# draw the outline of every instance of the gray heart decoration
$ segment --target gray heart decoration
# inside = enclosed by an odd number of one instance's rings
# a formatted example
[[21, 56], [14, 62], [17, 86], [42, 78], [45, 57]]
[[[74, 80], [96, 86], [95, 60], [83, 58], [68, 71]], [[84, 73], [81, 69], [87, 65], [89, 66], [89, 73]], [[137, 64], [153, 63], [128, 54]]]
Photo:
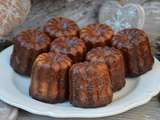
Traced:
[[100, 9], [99, 14], [99, 22], [101, 23], [105, 23], [112, 26], [112, 27], [116, 32], [122, 29], [129, 28], [138, 28], [142, 29], [145, 21], [145, 13], [143, 7], [140, 6], [142, 5], [137, 4], [129, 3], [122, 6], [119, 2], [115, 1], [106, 1], [106, 3], [104, 3]]

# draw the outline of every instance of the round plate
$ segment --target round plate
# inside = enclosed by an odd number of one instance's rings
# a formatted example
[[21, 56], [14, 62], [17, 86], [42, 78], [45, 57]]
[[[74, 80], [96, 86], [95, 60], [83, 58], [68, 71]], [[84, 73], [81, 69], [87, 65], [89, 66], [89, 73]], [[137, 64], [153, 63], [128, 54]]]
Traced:
[[60, 118], [69, 118], [73, 117], [88, 118], [102, 117], [114, 115], [124, 112], [138, 106], [146, 103], [154, 96], [160, 91], [160, 79], [159, 81], [160, 75], [160, 63], [155, 58], [155, 63], [152, 70], [143, 75], [139, 77], [130, 79], [129, 78], [125, 79], [127, 80], [126, 85], [123, 89], [118, 92], [114, 94], [114, 98], [112, 103], [107, 106], [99, 108], [86, 109], [82, 108], [78, 108], [74, 107], [68, 102], [63, 103], [59, 104], [49, 104], [41, 102], [38, 101], [33, 99], [28, 95], [28, 91], [30, 82], [30, 78], [21, 76], [15, 73], [12, 69], [10, 65], [10, 57], [13, 47], [9, 47], [0, 54], [0, 87], [0, 99], [6, 102], [7, 103], [32, 113], [42, 115]]

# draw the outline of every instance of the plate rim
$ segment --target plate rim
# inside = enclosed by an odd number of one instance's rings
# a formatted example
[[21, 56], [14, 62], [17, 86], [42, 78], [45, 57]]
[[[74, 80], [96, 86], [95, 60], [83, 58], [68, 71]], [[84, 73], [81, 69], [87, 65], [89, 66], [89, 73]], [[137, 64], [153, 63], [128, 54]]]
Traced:
[[[6, 103], [16, 107], [24, 110], [34, 114], [46, 116], [58, 118], [97, 118], [111, 116], [119, 114], [127, 111], [134, 108], [138, 107], [138, 106], [146, 104], [148, 102], [156, 95], [160, 92], [160, 85], [158, 85], [154, 88], [155, 89], [143, 95], [143, 97], [139, 98], [139, 102], [134, 102], [134, 105], [133, 103], [127, 106], [128, 107], [123, 107], [123, 109], [119, 109], [119, 110], [111, 114], [106, 114], [108, 113], [104, 114], [105, 113], [99, 114], [91, 114], [93, 115], [85, 114], [77, 114], [73, 115], [72, 113], [72, 115], [64, 114], [54, 114], [54, 112], [50, 111], [43, 112], [41, 111], [33, 110], [33, 109], [26, 106], [18, 103], [17, 101], [17, 103], [10, 99], [10, 101], [1, 91], [0, 94], [0, 98], [3, 102], [7, 102]], [[5, 50], [0, 53], [0, 56], [4, 54], [6, 54], [4, 53], [10, 49], [12, 49], [13, 46], [6, 48]], [[155, 61], [156, 62], [160, 65], [160, 63], [156, 58]], [[137, 99], [133, 100], [136, 101], [136, 100]], [[0, 62], [1, 64], [1, 59]]]

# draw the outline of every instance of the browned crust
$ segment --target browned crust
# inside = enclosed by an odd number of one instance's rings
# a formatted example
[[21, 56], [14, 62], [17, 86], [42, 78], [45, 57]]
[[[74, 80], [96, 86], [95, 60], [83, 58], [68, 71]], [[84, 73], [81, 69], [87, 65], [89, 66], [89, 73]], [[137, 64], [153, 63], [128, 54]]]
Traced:
[[38, 57], [34, 63], [32, 70], [32, 74], [31, 78], [32, 78], [29, 92], [31, 97], [33, 97], [33, 98], [44, 102], [53, 103], [57, 103], [64, 102], [68, 97], [68, 71], [72, 64], [70, 58], [67, 57], [67, 56], [57, 53], [49, 52], [51, 53], [44, 53], [38, 56]]
[[104, 24], [94, 23], [96, 24], [91, 24], [85, 27], [80, 30], [80, 38], [85, 41], [87, 48], [89, 49], [101, 46], [102, 47], [108, 45], [110, 45], [112, 39], [113, 33], [113, 31], [111, 27], [105, 24]]
[[35, 29], [31, 29], [24, 31], [17, 35], [14, 39], [14, 47], [13, 52], [11, 56], [11, 65], [16, 72], [21, 74], [24, 75], [30, 75], [31, 71], [32, 65], [34, 61], [38, 55], [49, 50], [49, 45], [51, 41], [49, 37], [45, 34], [44, 33], [39, 31]]
[[64, 54], [70, 57], [74, 63], [78, 62], [83, 61], [86, 53], [86, 47], [84, 42], [80, 39], [76, 37], [62, 37], [55, 39], [51, 44], [51, 46], [50, 51], [57, 52]]
[[125, 86], [125, 68], [123, 56], [122, 54], [118, 49], [107, 47], [101, 48], [103, 47], [98, 47], [93, 49], [87, 53], [86, 60], [92, 62], [100, 62], [104, 63], [108, 66], [111, 80], [112, 84], [112, 88], [114, 92], [119, 90]]
[[105, 64], [101, 63], [91, 63], [86, 62], [82, 63], [74, 64], [71, 68], [69, 73], [70, 97], [70, 103], [77, 107], [80, 107], [91, 108], [104, 106], [110, 103], [111, 103], [113, 94], [112, 91], [111, 87], [111, 83], [107, 66]]
[[51, 19], [46, 23], [46, 25], [44, 27], [44, 32], [48, 34], [50, 37], [54, 39], [54, 38], [61, 37], [73, 36], [77, 36], [78, 34], [79, 28], [77, 24], [72, 20], [64, 17], [56, 17]]
[[126, 65], [126, 68], [127, 76], [134, 77], [138, 76], [152, 69], [152, 68], [154, 61], [151, 51], [151, 50], [148, 37], [146, 33], [142, 30], [136, 29], [136, 28], [134, 29], [126, 29], [119, 32], [113, 38], [112, 42], [112, 46], [122, 51], [122, 53], [123, 53]]

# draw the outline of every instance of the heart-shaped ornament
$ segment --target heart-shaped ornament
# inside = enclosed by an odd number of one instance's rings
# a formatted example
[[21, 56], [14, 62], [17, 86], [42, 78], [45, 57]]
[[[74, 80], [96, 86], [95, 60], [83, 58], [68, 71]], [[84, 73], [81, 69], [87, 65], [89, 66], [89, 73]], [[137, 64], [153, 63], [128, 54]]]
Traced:
[[145, 18], [145, 13], [143, 7], [141, 7], [141, 5], [130, 3], [126, 4], [122, 6], [119, 2], [115, 1], [106, 1], [106, 3], [104, 3], [100, 9], [99, 14], [99, 22], [101, 23], [105, 23], [112, 26], [113, 30], [116, 32], [122, 29], [129, 28], [138, 28], [142, 29], [144, 24]]

